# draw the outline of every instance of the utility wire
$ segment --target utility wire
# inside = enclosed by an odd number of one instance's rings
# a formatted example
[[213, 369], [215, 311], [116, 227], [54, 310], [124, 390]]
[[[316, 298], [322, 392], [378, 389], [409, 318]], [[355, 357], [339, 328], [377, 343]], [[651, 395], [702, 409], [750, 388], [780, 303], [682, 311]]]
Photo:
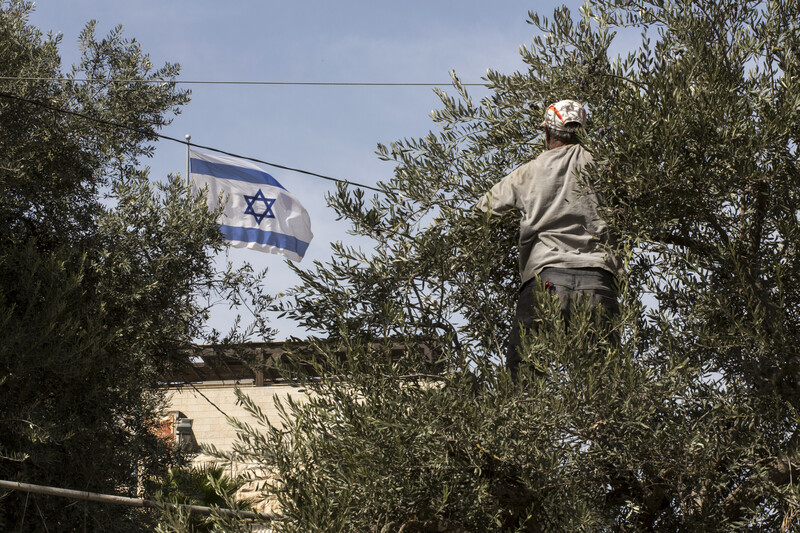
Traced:
[[182, 384], [189, 384], [192, 389], [204, 399], [227, 419], [233, 418], [230, 416], [204, 394], [191, 382], [186, 382]]
[[213, 147], [192, 143], [173, 137], [136, 128], [123, 124], [94, 117], [78, 112], [60, 108], [35, 100], [29, 99], [0, 91], [0, 97], [20, 101], [56, 112], [79, 117], [90, 121], [109, 126], [163, 139], [206, 150], [259, 163], [276, 168], [299, 173], [343, 184], [347, 186], [354, 186], [383, 193], [384, 191], [375, 187], [296, 168], [286, 166], [226, 151]]
[[[273, 86], [339, 86], [372, 87], [437, 87], [454, 84], [452, 82], [442, 83], [390, 82], [313, 82], [291, 81], [248, 81], [226, 80], [155, 80], [133, 79], [109, 79], [38, 77], [0, 77], [1, 81], [41, 81], [103, 83], [109, 82], [120, 83], [143, 83], [147, 84], [162, 83], [169, 83], [189, 85], [250, 85]], [[462, 86], [486, 86], [486, 83], [461, 83]]]

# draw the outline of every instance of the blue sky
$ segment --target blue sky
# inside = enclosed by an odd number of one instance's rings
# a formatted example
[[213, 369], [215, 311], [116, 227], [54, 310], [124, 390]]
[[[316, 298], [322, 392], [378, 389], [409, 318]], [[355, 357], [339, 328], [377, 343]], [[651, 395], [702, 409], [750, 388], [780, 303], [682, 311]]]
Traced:
[[[529, 9], [547, 16], [564, 3], [575, 13], [582, 2], [523, 2], [517, 0], [444, 2], [438, 0], [393, 2], [295, 0], [291, 1], [127, 0], [44, 0], [37, 2], [30, 22], [42, 30], [63, 34], [61, 50], [65, 70], [78, 58], [77, 37], [87, 20], [98, 20], [98, 36], [121, 24], [127, 37], [139, 40], [157, 67], [168, 61], [182, 64], [181, 80], [301, 81], [310, 82], [409, 82], [442, 83], [445, 90], [453, 69], [464, 82], [480, 82], [488, 67], [506, 73], [525, 68], [517, 49], [531, 42], [535, 28], [526, 22]], [[192, 101], [162, 134], [180, 138], [191, 133], [193, 142], [293, 167], [367, 184], [391, 178], [392, 165], [378, 160], [374, 153], [377, 144], [403, 138], [422, 137], [435, 126], [428, 115], [440, 105], [431, 87], [346, 87], [191, 85]], [[346, 223], [337, 220], [324, 201], [325, 192], [334, 189], [328, 182], [295, 173], [263, 167], [298, 197], [310, 213], [314, 238], [301, 266], [330, 257], [332, 241], [353, 242]], [[292, 287], [297, 281], [280, 256], [233, 249], [228, 258], [237, 264], [247, 260], [258, 269], [269, 268], [268, 290], [275, 295]], [[185, 173], [185, 147], [162, 140], [149, 164], [152, 179], [161, 179], [169, 173]], [[304, 334], [289, 322], [275, 319], [272, 324], [280, 330], [277, 339]], [[213, 316], [213, 324], [221, 329], [234, 314], [222, 308]], [[486, 94], [481, 87], [471, 89], [475, 98]]]

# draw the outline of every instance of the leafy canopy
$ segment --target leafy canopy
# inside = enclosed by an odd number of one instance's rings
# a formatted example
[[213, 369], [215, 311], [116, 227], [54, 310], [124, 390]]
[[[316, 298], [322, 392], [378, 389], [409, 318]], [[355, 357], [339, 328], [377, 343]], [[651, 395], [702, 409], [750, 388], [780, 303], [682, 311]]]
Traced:
[[[800, 105], [800, 4], [796, 1], [598, 0], [586, 3], [576, 15], [560, 8], [548, 19], [532, 12], [533, 44], [520, 50], [528, 69], [510, 74], [489, 71], [485, 80], [492, 94], [477, 102], [453, 76], [454, 95], [440, 92], [442, 107], [431, 116], [437, 128], [424, 137], [379, 146], [379, 156], [395, 164], [394, 178], [369, 200], [361, 191], [340, 189], [329, 201], [356, 234], [372, 238], [376, 246], [368, 252], [338, 243], [331, 260], [298, 273], [303, 281], [282, 310], [329, 339], [302, 356], [316, 363], [319, 377], [303, 383], [311, 392], [307, 404], [286, 403], [284, 425], [240, 426], [239, 444], [227, 458], [261, 463], [266, 492], [278, 496], [286, 519], [274, 525], [280, 531], [773, 531], [797, 528], [798, 492], [791, 473], [800, 453], [797, 422], [800, 309], [800, 176], [797, 147]], [[542, 151], [540, 123], [545, 106], [564, 97], [586, 102], [590, 119], [582, 141], [596, 161], [583, 178], [603, 196], [604, 215], [617, 234], [628, 272], [620, 287], [622, 311], [616, 325], [617, 345], [583, 312], [564, 325], [549, 297], [538, 295], [543, 327], [526, 338], [527, 359], [544, 373], [512, 382], [499, 360], [509, 331], [517, 288], [516, 216], [476, 217], [471, 206], [494, 182]], [[392, 357], [390, 347], [404, 346], [404, 356]]]
[[[205, 329], [205, 318], [213, 301], [240, 301], [246, 297], [257, 309], [269, 301], [258, 289], [259, 276], [248, 270], [218, 270], [213, 256], [224, 247], [213, 217], [202, 198], [192, 195], [184, 181], [175, 176], [152, 182], [140, 162], [152, 154], [157, 133], [188, 100], [188, 92], [176, 89], [177, 64], [154, 68], [138, 42], [124, 38], [120, 27], [100, 39], [91, 21], [80, 35], [81, 61], [63, 73], [58, 52], [60, 37], [46, 36], [28, 24], [30, 2], [0, 2], [0, 77], [0, 104], [0, 331], [0, 475], [2, 479], [98, 492], [135, 496], [151, 487], [180, 456], [155, 431], [164, 404], [160, 385], [180, 366], [188, 363], [188, 347], [198, 339], [218, 337]], [[0, 494], [0, 530], [141, 530], [151, 523], [146, 515], [118, 506], [75, 505], [56, 498], [36, 498], [28, 509], [25, 494]], [[90, 116], [93, 121], [54, 108]]]

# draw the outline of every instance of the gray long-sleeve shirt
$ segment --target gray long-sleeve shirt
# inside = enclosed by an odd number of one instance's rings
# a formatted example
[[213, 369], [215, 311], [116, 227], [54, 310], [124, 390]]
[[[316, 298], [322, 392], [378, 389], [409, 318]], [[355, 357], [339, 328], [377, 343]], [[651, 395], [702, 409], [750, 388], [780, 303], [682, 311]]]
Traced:
[[609, 233], [607, 225], [597, 214], [598, 199], [596, 194], [581, 185], [576, 174], [592, 160], [591, 154], [577, 143], [545, 151], [539, 157], [517, 168], [495, 185], [475, 206], [482, 211], [500, 212], [515, 208], [521, 211], [519, 246], [519, 264], [522, 284], [548, 267], [573, 268], [602, 268], [614, 274], [623, 274], [620, 262], [607, 246]]

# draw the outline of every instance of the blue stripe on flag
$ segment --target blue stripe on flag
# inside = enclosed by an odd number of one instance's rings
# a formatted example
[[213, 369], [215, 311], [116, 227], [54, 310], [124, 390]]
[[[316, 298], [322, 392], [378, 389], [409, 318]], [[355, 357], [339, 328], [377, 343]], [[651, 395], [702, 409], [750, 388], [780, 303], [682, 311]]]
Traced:
[[213, 176], [219, 178], [243, 181], [251, 183], [264, 184], [277, 187], [286, 190], [277, 180], [267, 173], [260, 170], [232, 165], [210, 162], [195, 158], [191, 158], [191, 173]]
[[269, 231], [264, 231], [257, 228], [248, 228], [224, 225], [219, 225], [220, 229], [226, 239], [228, 240], [244, 242], [253, 242], [265, 245], [269, 245], [297, 253], [300, 257], [304, 256], [309, 244], [292, 236], [280, 233]]

